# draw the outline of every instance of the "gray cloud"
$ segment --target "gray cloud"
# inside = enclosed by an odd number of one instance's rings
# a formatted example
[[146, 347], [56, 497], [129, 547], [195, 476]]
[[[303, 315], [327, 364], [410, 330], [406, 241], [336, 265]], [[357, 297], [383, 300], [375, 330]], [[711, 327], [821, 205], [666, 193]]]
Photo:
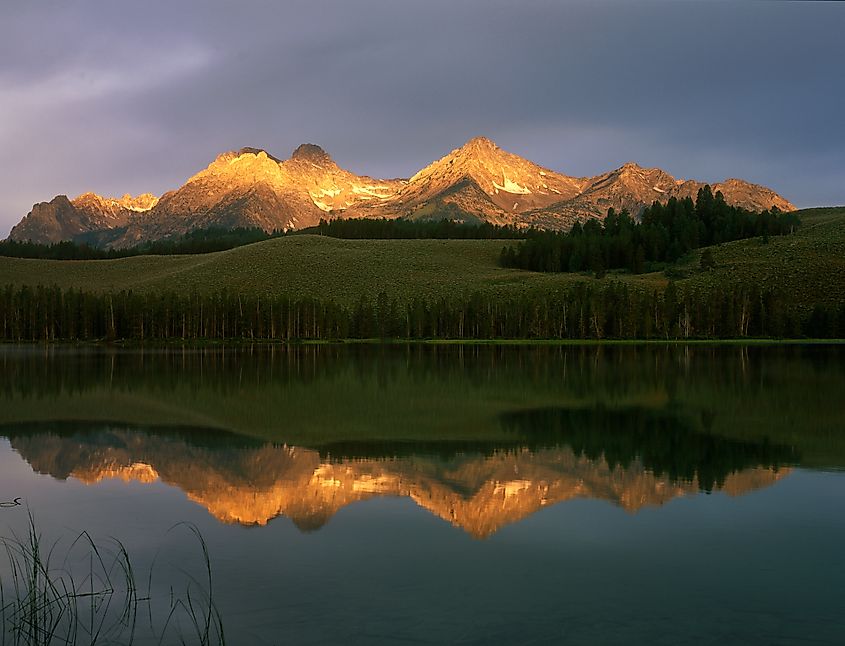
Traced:
[[321, 144], [345, 167], [375, 175], [409, 175], [477, 133], [492, 137], [503, 147], [570, 174], [592, 175], [630, 160], [661, 167], [678, 176], [716, 181], [734, 175], [771, 186], [800, 205], [845, 204], [845, 52], [843, 3], [707, 2], [569, 2], [470, 0], [417, 3], [394, 1], [231, 2], [222, 0], [119, 2], [7, 3], [0, 12], [0, 231], [6, 231], [37, 201], [90, 190], [111, 194], [164, 191], [178, 185], [222, 151], [246, 145], [263, 146], [282, 157], [304, 140]]

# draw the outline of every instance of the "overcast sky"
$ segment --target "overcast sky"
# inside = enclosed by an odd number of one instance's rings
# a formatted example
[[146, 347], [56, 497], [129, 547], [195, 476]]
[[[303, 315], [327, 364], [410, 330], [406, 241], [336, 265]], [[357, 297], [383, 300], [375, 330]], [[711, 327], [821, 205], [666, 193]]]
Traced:
[[845, 3], [753, 1], [574, 2], [517, 0], [377, 1], [350, 0], [287, 2], [267, 0], [22, 1], [2, 1], [0, 28], [0, 237], [36, 203], [58, 194], [163, 192], [179, 185], [223, 151], [250, 145], [286, 158], [300, 142], [318, 143], [350, 171], [378, 176], [407, 176], [476, 135], [489, 136], [503, 148], [570, 175], [595, 175], [631, 161], [662, 168], [678, 177], [716, 181], [735, 176], [770, 186], [800, 206], [845, 204]]

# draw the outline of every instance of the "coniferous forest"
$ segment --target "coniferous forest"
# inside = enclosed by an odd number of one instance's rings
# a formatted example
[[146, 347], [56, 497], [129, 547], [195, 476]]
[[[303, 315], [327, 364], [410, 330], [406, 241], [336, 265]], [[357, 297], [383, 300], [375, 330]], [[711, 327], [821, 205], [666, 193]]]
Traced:
[[106, 249], [88, 243], [82, 238], [50, 244], [42, 244], [26, 241], [0, 240], [0, 256], [53, 260], [103, 260], [148, 255], [202, 254], [226, 250], [287, 235], [319, 235], [347, 239], [520, 239], [537, 234], [536, 230], [521, 230], [514, 227], [480, 223], [468, 223], [447, 219], [437, 219], [414, 221], [405, 219], [371, 218], [321, 220], [317, 226], [295, 231], [268, 233], [259, 228], [240, 228], [230, 229], [214, 227], [193, 230], [177, 237], [147, 242], [135, 246], [116, 249]]
[[258, 228], [242, 228], [228, 229], [216, 227], [210, 227], [203, 229], [197, 229], [175, 238], [158, 240], [120, 249], [105, 249], [80, 241], [64, 241], [48, 245], [24, 241], [6, 240], [0, 241], [0, 256], [53, 260], [98, 260], [124, 258], [145, 255], [167, 255], [212, 253], [266, 240], [283, 235], [281, 232], [267, 233]]
[[99, 294], [51, 287], [7, 287], [0, 292], [0, 339], [8, 341], [207, 339], [216, 340], [239, 339], [288, 341], [385, 338], [406, 339], [664, 339], [783, 337], [845, 338], [845, 306], [817, 306], [809, 312], [796, 311], [779, 292], [754, 289], [717, 289], [706, 292], [679, 291], [672, 282], [662, 294], [631, 289], [617, 282], [599, 287], [582, 284], [554, 296], [534, 297], [528, 296], [507, 300], [476, 294], [463, 299], [415, 300], [402, 304], [382, 293], [372, 300], [363, 298], [352, 308], [327, 300], [253, 297], [225, 291], [213, 295], [142, 294], [125, 291]]
[[582, 224], [576, 223], [569, 232], [533, 232], [524, 243], [503, 248], [500, 260], [502, 266], [549, 272], [568, 272], [591, 271], [599, 273], [609, 269], [626, 269], [633, 273], [642, 273], [650, 269], [646, 263], [673, 263], [696, 248], [752, 237], [762, 237], [766, 242], [770, 236], [789, 234], [801, 224], [796, 214], [773, 210], [756, 213], [727, 204], [721, 192], [713, 193], [708, 185], [699, 190], [697, 200], [671, 198], [666, 204], [654, 203], [643, 211], [639, 223], [626, 212], [617, 213], [611, 208], [603, 222], [594, 219]]
[[316, 227], [302, 230], [304, 234], [315, 233], [336, 238], [353, 239], [519, 239], [536, 235], [538, 230], [518, 229], [512, 226], [504, 226], [487, 223], [467, 223], [446, 218], [414, 221], [402, 218], [391, 219], [385, 218], [336, 218], [329, 220], [322, 219]]

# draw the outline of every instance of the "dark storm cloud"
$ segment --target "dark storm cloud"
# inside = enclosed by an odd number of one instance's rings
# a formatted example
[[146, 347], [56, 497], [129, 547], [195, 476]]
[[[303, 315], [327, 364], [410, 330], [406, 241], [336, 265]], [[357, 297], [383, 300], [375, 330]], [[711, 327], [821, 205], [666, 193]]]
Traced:
[[630, 160], [660, 166], [678, 176], [717, 180], [731, 175], [770, 185], [800, 205], [845, 203], [845, 52], [843, 3], [599, 2], [501, 2], [486, 0], [439, 2], [303, 2], [160, 1], [5, 3], [0, 15], [0, 227], [6, 230], [36, 202], [58, 193], [163, 191], [176, 186], [222, 151], [247, 145], [262, 146], [283, 157], [304, 140], [319, 143], [350, 169], [377, 175], [409, 174], [474, 135], [485, 134], [512, 151], [573, 175], [595, 174]]

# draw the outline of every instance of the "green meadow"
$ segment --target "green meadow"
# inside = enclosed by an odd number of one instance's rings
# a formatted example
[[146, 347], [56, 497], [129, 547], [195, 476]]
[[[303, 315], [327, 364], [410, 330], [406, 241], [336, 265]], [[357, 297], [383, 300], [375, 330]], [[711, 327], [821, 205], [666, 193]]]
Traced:
[[507, 240], [347, 240], [314, 235], [290, 236], [247, 245], [222, 252], [195, 255], [143, 256], [111, 260], [43, 260], [0, 257], [0, 285], [44, 285], [98, 292], [129, 290], [146, 293], [215, 293], [225, 289], [242, 294], [317, 298], [349, 305], [357, 302], [362, 295], [372, 299], [381, 291], [401, 302], [417, 297], [429, 300], [465, 296], [476, 292], [490, 296], [540, 295], [559, 292], [579, 283], [605, 283], [619, 280], [634, 288], [662, 291], [672, 277], [680, 288], [709, 289], [717, 286], [748, 285], [784, 288], [796, 305], [809, 307], [817, 303], [837, 304], [845, 301], [845, 207], [801, 210], [802, 227], [790, 236], [746, 239], [710, 247], [717, 267], [704, 272], [699, 265], [702, 248], [667, 270], [637, 275], [611, 271], [601, 280], [587, 273], [551, 274], [499, 267], [498, 257]]

